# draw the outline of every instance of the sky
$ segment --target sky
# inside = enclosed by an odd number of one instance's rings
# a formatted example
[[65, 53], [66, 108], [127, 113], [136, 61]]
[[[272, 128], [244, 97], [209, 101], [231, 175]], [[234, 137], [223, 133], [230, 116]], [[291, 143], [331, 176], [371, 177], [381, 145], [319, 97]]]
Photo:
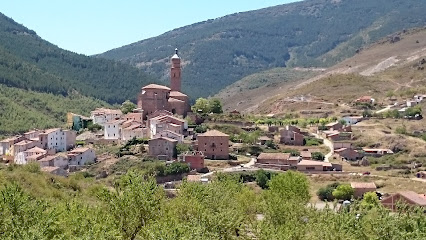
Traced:
[[179, 1], [165, 0], [1, 0], [0, 12], [29, 28], [37, 32], [40, 37], [62, 48], [79, 53], [89, 55], [105, 52], [105, 51], [158, 35], [176, 28], [202, 21], [219, 17], [234, 13], [258, 9], [297, 1], [295, 0], [184, 0]]

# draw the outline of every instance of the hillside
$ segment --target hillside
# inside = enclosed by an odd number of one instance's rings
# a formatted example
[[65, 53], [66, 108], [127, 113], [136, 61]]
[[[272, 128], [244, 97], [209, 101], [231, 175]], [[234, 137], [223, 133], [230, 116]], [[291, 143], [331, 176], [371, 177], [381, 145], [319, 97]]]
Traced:
[[52, 127], [60, 127], [64, 125], [66, 121], [66, 116], [67, 112], [72, 112], [88, 116], [93, 109], [104, 106], [105, 107], [110, 106], [102, 101], [76, 93], [72, 93], [65, 97], [61, 95], [56, 95], [47, 93], [43, 93], [4, 86], [0, 84], [0, 105], [1, 109], [0, 116], [0, 136], [24, 132], [35, 127], [41, 129]]
[[278, 67], [318, 67], [331, 66], [340, 61], [355, 54], [356, 50], [385, 36], [402, 29], [423, 25], [426, 21], [426, 2], [413, 0], [309, 0], [300, 2], [235, 14], [190, 25], [168, 32], [159, 36], [138, 42], [100, 54], [98, 57], [113, 59], [132, 64], [166, 79], [169, 56], [175, 47], [179, 47], [184, 61], [183, 90], [193, 98], [212, 95], [229, 85], [252, 73]]
[[385, 105], [389, 103], [388, 99], [391, 95], [400, 102], [412, 97], [416, 94], [426, 94], [426, 77], [425, 64], [420, 63], [426, 56], [426, 28], [411, 30], [398, 34], [400, 41], [394, 43], [384, 39], [364, 49], [358, 54], [334, 66], [314, 77], [289, 87], [289, 91], [280, 93], [265, 100], [260, 104], [255, 112], [270, 113], [276, 113], [301, 110], [319, 112], [330, 112], [343, 110], [357, 98], [366, 95], [374, 97], [379, 104]]
[[112, 103], [121, 103], [127, 99], [135, 100], [138, 91], [140, 87], [152, 81], [152, 78], [137, 68], [124, 64], [109, 60], [94, 58], [64, 50], [42, 39], [33, 31], [15, 22], [11, 19], [0, 13], [0, 83], [6, 86], [66, 96], [71, 92], [76, 91], [83, 95], [97, 98]]

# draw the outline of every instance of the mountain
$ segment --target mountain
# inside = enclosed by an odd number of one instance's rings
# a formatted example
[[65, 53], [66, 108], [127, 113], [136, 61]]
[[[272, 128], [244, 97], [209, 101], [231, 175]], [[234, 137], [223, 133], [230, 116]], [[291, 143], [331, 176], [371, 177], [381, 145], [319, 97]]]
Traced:
[[288, 90], [273, 94], [263, 93], [266, 97], [256, 105], [251, 108], [255, 113], [265, 113], [284, 114], [292, 112], [302, 115], [319, 114], [338, 115], [347, 111], [354, 100], [362, 96], [373, 96], [378, 104], [386, 105], [391, 103], [389, 97], [394, 98], [398, 103], [403, 103], [417, 94], [426, 94], [426, 27], [399, 32], [394, 34], [398, 40], [385, 38], [363, 49], [356, 55], [328, 69], [318, 73], [315, 77], [309, 78], [296, 83], [289, 83], [283, 82], [277, 86]]
[[0, 13], [0, 84], [11, 87], [66, 96], [71, 92], [77, 92], [83, 95], [97, 98], [112, 104], [117, 103], [121, 103], [127, 99], [135, 100], [137, 93], [142, 86], [153, 81], [153, 79], [142, 71], [134, 67], [113, 61], [104, 59], [100, 59], [78, 54], [64, 50], [42, 39], [33, 31], [17, 23], [11, 19]]
[[104, 59], [99, 59], [78, 54], [64, 50], [40, 38], [37, 34], [0, 13], [0, 135], [7, 135], [25, 131], [32, 128], [45, 128], [62, 126], [66, 120], [66, 112], [88, 115], [95, 107], [112, 106], [109, 104], [121, 103], [127, 99], [135, 100], [140, 87], [152, 81], [151, 77], [139, 69], [126, 64]]
[[423, 25], [426, 21], [426, 2], [414, 0], [306, 0], [306, 1], [272, 7], [249, 12], [237, 13], [223, 17], [209, 20], [173, 30], [156, 37], [144, 40], [97, 55], [97, 57], [113, 59], [128, 63], [150, 72], [167, 80], [169, 57], [175, 47], [179, 48], [184, 61], [183, 80], [183, 90], [193, 98], [212, 95], [229, 85], [253, 73], [277, 67], [328, 67], [355, 54], [358, 49], [387, 35], [400, 30]]

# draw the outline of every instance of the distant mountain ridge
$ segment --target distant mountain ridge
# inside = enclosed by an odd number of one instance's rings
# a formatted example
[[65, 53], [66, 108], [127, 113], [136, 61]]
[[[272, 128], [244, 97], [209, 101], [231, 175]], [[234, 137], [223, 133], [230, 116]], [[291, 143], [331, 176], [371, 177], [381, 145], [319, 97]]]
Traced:
[[132, 64], [152, 73], [166, 81], [168, 72], [169, 56], [175, 47], [180, 48], [183, 61], [183, 90], [193, 98], [212, 95], [229, 85], [252, 73], [278, 67], [328, 67], [355, 54], [358, 49], [387, 35], [400, 30], [423, 25], [426, 21], [426, 1], [404, 0], [309, 0], [247, 12], [231, 14], [227, 16], [194, 24], [173, 30], [158, 36], [105, 52], [96, 57], [113, 59]]

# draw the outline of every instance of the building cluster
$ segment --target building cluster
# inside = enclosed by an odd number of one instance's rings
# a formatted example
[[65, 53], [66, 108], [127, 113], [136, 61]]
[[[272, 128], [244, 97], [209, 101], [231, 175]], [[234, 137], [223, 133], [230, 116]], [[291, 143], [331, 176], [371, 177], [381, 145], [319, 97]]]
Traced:
[[261, 168], [280, 170], [284, 171], [291, 170], [295, 170], [303, 172], [313, 172], [336, 171], [342, 171], [342, 165], [321, 161], [316, 161], [312, 159], [312, 154], [309, 150], [305, 150], [300, 152], [300, 156], [293, 156], [289, 153], [261, 153], [257, 158], [255, 165], [256, 167]]
[[10, 138], [0, 141], [0, 154], [2, 157], [3, 161], [12, 162], [16, 164], [23, 165], [32, 162], [39, 163], [42, 169], [51, 172], [63, 175], [66, 175], [65, 170], [75, 169], [88, 163], [92, 163], [96, 160], [96, 156], [94, 150], [89, 148], [75, 148], [76, 138], [76, 132], [72, 130], [66, 130], [59, 128], [52, 128], [54, 129], [40, 130], [35, 130]]

